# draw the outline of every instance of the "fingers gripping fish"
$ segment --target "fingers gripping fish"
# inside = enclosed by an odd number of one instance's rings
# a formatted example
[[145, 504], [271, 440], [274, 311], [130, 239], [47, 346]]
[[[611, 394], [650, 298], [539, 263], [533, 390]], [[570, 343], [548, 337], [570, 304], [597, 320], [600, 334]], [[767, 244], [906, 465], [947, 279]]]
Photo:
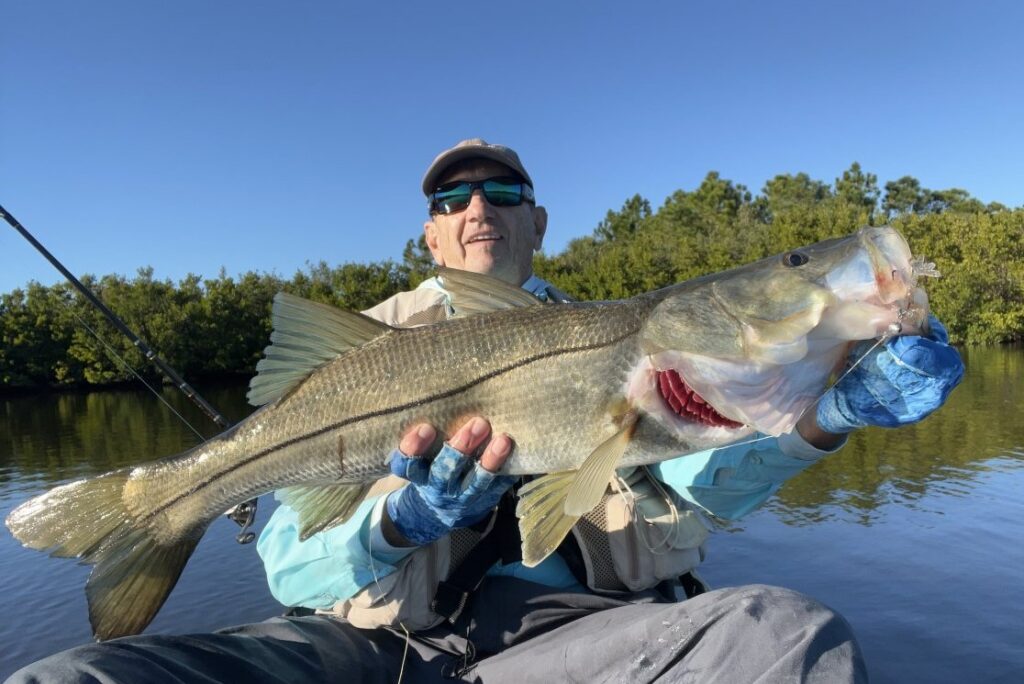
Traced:
[[775, 436], [791, 430], [802, 413], [821, 395], [852, 342], [877, 337], [898, 321], [904, 333], [918, 333], [927, 319], [927, 300], [915, 281], [928, 268], [913, 260], [904, 239], [890, 227], [873, 228], [621, 301], [543, 305], [525, 291], [470, 272], [441, 271], [458, 317], [422, 328], [396, 329], [366, 317], [283, 294], [274, 299], [272, 340], [250, 386], [249, 400], [262, 408], [228, 431], [180, 455], [60, 486], [20, 505], [7, 517], [7, 526], [24, 545], [95, 565], [86, 586], [91, 624], [99, 640], [141, 632], [161, 607], [206, 528], [227, 508], [274, 489], [301, 515], [303, 537], [343, 522], [362, 501], [390, 485], [384, 456], [409, 425], [428, 421], [450, 434], [472, 415], [487, 415], [495, 431], [513, 435], [516, 449], [502, 471], [510, 475], [542, 475], [520, 489], [519, 514], [525, 564], [534, 566], [553, 551], [580, 517], [597, 504], [616, 468], [652, 463], [731, 442], [757, 431]]

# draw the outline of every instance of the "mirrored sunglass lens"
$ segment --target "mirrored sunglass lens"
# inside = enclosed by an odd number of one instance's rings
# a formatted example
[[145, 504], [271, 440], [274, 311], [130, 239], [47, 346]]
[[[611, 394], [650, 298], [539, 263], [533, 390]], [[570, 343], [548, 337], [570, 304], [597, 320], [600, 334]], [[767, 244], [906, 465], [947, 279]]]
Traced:
[[520, 204], [522, 195], [521, 190], [522, 186], [518, 183], [509, 183], [489, 180], [484, 182], [483, 186], [483, 190], [488, 201], [492, 204], [498, 206], [512, 206]]
[[452, 187], [439, 189], [433, 196], [435, 207], [437, 211], [446, 214], [464, 209], [468, 206], [471, 196], [471, 186], [467, 183], [461, 183]]

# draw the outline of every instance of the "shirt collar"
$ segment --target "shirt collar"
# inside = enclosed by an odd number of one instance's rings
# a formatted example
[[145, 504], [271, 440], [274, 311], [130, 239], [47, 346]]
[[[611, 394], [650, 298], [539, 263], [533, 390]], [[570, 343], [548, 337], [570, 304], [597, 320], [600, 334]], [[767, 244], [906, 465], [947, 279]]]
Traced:
[[[551, 286], [549, 283], [535, 275], [532, 275], [520, 286], [524, 289], [546, 301], [549, 297], [547, 288]], [[417, 289], [430, 289], [445, 292], [438, 278], [435, 276], [422, 281], [417, 287]]]
[[528, 279], [521, 285], [522, 289], [526, 290], [537, 296], [545, 301], [549, 299], [548, 287], [551, 285], [544, 280], [535, 275], [531, 275], [529, 279]]

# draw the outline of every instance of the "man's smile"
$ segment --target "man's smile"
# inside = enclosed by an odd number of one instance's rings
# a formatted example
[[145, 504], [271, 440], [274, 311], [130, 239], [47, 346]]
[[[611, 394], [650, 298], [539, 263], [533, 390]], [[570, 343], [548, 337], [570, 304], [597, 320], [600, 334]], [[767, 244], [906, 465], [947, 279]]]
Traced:
[[495, 241], [504, 239], [502, 236], [496, 233], [492, 233], [483, 233], [472, 237], [467, 240], [466, 243], [467, 244], [484, 241]]

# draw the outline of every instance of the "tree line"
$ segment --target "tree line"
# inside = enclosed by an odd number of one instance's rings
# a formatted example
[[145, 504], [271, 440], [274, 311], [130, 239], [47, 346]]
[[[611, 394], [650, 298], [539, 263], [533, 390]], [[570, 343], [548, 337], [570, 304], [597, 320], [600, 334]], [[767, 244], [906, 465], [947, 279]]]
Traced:
[[[935, 262], [943, 277], [926, 282], [934, 312], [946, 323], [954, 342], [974, 345], [1024, 340], [1024, 209], [983, 203], [962, 189], [929, 190], [909, 175], [879, 187], [877, 178], [855, 163], [830, 184], [801, 173], [776, 175], [757, 194], [711, 171], [695, 190], [676, 190], [656, 211], [641, 195], [630, 197], [618, 211], [610, 211], [590, 235], [573, 240], [561, 253], [536, 255], [535, 272], [578, 299], [606, 299], [627, 297], [831, 237], [848, 234], [865, 225], [892, 224], [906, 236], [915, 254]], [[152, 268], [141, 268], [133, 279], [118, 275], [86, 276], [81, 280], [176, 369], [191, 380], [252, 374], [270, 335], [270, 304], [278, 290], [352, 310], [364, 309], [431, 276], [434, 266], [422, 238], [407, 243], [402, 260], [332, 266], [321, 260], [287, 279], [274, 274], [249, 272], [234, 278], [222, 272], [214, 279], [190, 275], [178, 282], [154, 279]], [[117, 357], [151, 378], [157, 377], [135, 348], [67, 284], [46, 286], [35, 282], [0, 296], [0, 389], [112, 384], [133, 377]]]

